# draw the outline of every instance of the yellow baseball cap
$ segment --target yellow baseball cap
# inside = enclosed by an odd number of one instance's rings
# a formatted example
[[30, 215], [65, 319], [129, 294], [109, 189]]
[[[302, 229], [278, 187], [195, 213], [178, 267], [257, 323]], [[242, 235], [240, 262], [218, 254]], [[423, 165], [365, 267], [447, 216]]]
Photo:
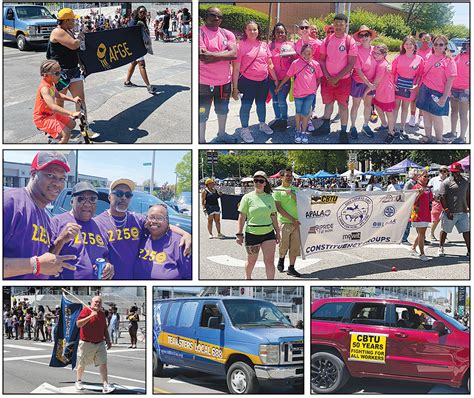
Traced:
[[62, 20], [77, 19], [81, 18], [79, 16], [74, 14], [73, 10], [70, 8], [64, 8], [58, 11], [57, 20]]
[[211, 183], [214, 183], [215, 181], [213, 179], [209, 178], [205, 180], [205, 185], [207, 185]]

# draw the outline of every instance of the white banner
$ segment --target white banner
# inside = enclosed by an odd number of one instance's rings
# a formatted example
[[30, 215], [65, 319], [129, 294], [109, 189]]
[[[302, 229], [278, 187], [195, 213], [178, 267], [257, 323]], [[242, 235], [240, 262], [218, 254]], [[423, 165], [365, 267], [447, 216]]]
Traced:
[[344, 250], [360, 247], [369, 244], [391, 244], [400, 243], [407, 225], [416, 196], [417, 191], [381, 191], [359, 192], [324, 192], [308, 189], [297, 191], [298, 218], [301, 224], [300, 229], [302, 245], [302, 258], [325, 251]]

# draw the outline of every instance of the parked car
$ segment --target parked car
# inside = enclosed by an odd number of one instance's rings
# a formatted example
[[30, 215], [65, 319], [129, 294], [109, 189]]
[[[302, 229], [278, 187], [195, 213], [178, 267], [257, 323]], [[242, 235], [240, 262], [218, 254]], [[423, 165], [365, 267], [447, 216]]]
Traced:
[[225, 376], [230, 393], [243, 394], [257, 393], [260, 382], [283, 382], [301, 386], [303, 382], [303, 331], [292, 326], [282, 312], [272, 303], [257, 299], [234, 297], [191, 297], [187, 298], [160, 300], [154, 301], [153, 346], [153, 376], [160, 376], [165, 365], [171, 365], [190, 368], [206, 373]]
[[3, 5], [3, 40], [15, 41], [19, 50], [22, 51], [27, 50], [31, 44], [43, 44], [48, 42], [51, 32], [57, 25], [57, 21], [53, 15], [44, 6], [29, 4], [16, 4], [12, 5]]
[[[186, 216], [177, 212], [158, 198], [145, 192], [135, 191], [132, 193], [134, 194], [129, 206], [130, 211], [143, 214], [146, 213], [151, 205], [159, 204], [163, 204], [167, 206], [169, 216], [169, 220], [171, 224], [178, 226], [187, 232], [192, 234], [192, 226], [191, 217]], [[53, 215], [61, 214], [71, 210], [71, 188], [66, 188], [61, 192], [56, 200], [52, 204], [50, 210]], [[96, 188], [99, 194], [99, 199], [97, 203], [96, 214], [99, 214], [108, 209], [110, 205], [109, 198], [108, 200], [109, 190], [106, 188]]]
[[449, 40], [448, 43], [448, 48], [450, 52], [453, 57], [457, 56], [460, 52], [460, 47], [457, 46], [456, 43], [451, 40]]
[[467, 41], [469, 39], [463, 38], [452, 38], [450, 41], [454, 43], [457, 47], [460, 51], [461, 50], [463, 43]]
[[311, 389], [317, 393], [334, 393], [343, 387], [350, 377], [371, 377], [445, 384], [457, 388], [467, 384], [469, 389], [470, 371], [470, 333], [466, 327], [436, 308], [423, 304], [400, 300], [377, 298], [344, 298], [318, 299], [312, 303], [311, 314]]

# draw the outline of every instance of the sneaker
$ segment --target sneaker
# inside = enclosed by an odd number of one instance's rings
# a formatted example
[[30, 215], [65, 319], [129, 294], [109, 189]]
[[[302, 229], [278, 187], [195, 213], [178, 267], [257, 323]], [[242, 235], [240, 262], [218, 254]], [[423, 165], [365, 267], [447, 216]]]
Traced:
[[294, 265], [290, 265], [288, 269], [287, 274], [288, 275], [296, 277], [301, 277], [301, 274], [297, 271], [295, 270]]
[[340, 116], [341, 115], [337, 114], [336, 115], [333, 119], [332, 118], [330, 122], [332, 123], [336, 122], [340, 120]]
[[433, 235], [430, 236], [431, 241], [438, 241], [438, 239]]
[[301, 138], [301, 142], [304, 144], [308, 144], [308, 140], [309, 142], [308, 138], [309, 134], [307, 133], [302, 133], [301, 136], [302, 136]]
[[312, 132], [312, 135], [316, 136], [321, 135], [326, 135], [330, 134], [330, 128], [329, 123], [326, 127], [324, 124], [324, 121], [323, 124]]
[[390, 144], [394, 141], [395, 137], [395, 135], [389, 134], [388, 134], [384, 142], [384, 143], [389, 144]]
[[362, 130], [366, 135], [367, 137], [372, 138], [374, 137], [374, 133], [368, 125], [364, 126], [363, 126]]
[[438, 250], [438, 254], [437, 252], [438, 257], [443, 257], [445, 256], [444, 247], [439, 247]]
[[410, 248], [409, 253], [411, 253], [409, 254], [413, 256], [417, 256], [420, 254], [415, 250], [417, 249]]
[[426, 262], [427, 261], [431, 260], [431, 258], [430, 258], [425, 255], [420, 255], [418, 258], [422, 261]]
[[424, 126], [423, 117], [420, 117], [418, 121], [418, 126], [420, 129], [424, 129]]
[[130, 81], [126, 82], [128, 81], [124, 82], [124, 86], [129, 87], [135, 87], [136, 85]]
[[385, 126], [381, 125], [375, 128], [374, 129], [373, 131], [376, 132], [388, 131], [388, 126]]
[[295, 143], [300, 144], [302, 141], [301, 133], [297, 131], [295, 133]]
[[273, 134], [273, 130], [265, 123], [260, 123], [259, 126], [259, 130], [263, 132], [268, 135], [269, 135]]
[[253, 143], [254, 141], [254, 139], [248, 127], [241, 129], [240, 135], [242, 139], [245, 143]]
[[315, 131], [315, 128], [311, 120], [309, 120], [308, 123], [307, 127], [307, 131], [311, 132]]
[[415, 127], [416, 125], [416, 120], [415, 115], [411, 115], [408, 123], [410, 127]]
[[347, 144], [349, 143], [348, 134], [346, 132], [342, 132], [342, 130], [339, 134], [339, 143], [343, 144]]
[[80, 380], [79, 380], [75, 382], [75, 389], [78, 390], [83, 390], [85, 389], [82, 381]]
[[217, 238], [220, 239], [224, 239], [227, 237], [221, 233], [218, 233]]
[[464, 144], [466, 143], [464, 139], [460, 137], [459, 137], [455, 139], [450, 143], [453, 144]]
[[218, 134], [215, 138], [210, 141], [210, 143], [215, 144], [233, 144], [237, 143], [237, 138], [233, 136], [226, 133], [221, 133], [223, 134]]
[[401, 132], [399, 136], [400, 140], [404, 141], [408, 141], [410, 138], [408, 134], [402, 131]]
[[[216, 237], [212, 234], [210, 234], [209, 237], [209, 239], [213, 239]], [[132, 348], [130, 345], [128, 348]]]
[[456, 136], [456, 134], [452, 132], [447, 132], [449, 133], [446, 133], [442, 135], [443, 139], [448, 139], [446, 140], [454, 139]]
[[115, 388], [112, 384], [104, 383], [103, 386], [102, 393], [107, 394], [112, 392], [116, 389]]
[[284, 258], [279, 258], [278, 264], [277, 265], [277, 269], [279, 272], [283, 272], [284, 270], [284, 262], [285, 258], [283, 257]]
[[358, 132], [356, 128], [357, 127], [351, 127], [349, 131], [351, 139], [357, 140], [358, 138]]
[[147, 89], [148, 93], [154, 95], [156, 92], [155, 88], [151, 85], [147, 86]]

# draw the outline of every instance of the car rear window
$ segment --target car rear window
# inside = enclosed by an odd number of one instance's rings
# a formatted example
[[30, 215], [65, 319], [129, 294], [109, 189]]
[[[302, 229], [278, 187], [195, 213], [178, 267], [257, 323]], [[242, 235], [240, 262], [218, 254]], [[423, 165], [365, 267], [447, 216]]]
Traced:
[[381, 303], [362, 303], [355, 303], [350, 315], [351, 323], [373, 325], [385, 325], [386, 304]]
[[312, 315], [312, 320], [329, 321], [342, 321], [349, 308], [351, 304], [350, 302], [337, 302], [333, 303], [327, 303], [318, 308]]

